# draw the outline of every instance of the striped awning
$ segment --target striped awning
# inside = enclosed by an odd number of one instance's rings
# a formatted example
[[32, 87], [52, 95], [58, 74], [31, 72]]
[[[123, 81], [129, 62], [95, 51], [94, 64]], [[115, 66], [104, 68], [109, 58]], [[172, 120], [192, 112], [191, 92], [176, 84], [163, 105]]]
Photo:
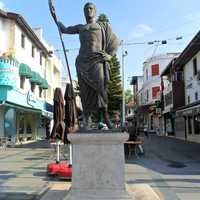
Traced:
[[21, 76], [25, 76], [27, 78], [32, 78], [32, 73], [31, 69], [27, 64], [21, 63], [19, 67], [19, 73]]
[[42, 84], [38, 87], [41, 87], [43, 89], [48, 89], [48, 84], [47, 80], [43, 79], [42, 80]]
[[32, 76], [30, 80], [31, 82], [37, 84], [37, 85], [41, 85], [43, 82], [43, 80], [39, 74], [39, 73], [32, 71]]

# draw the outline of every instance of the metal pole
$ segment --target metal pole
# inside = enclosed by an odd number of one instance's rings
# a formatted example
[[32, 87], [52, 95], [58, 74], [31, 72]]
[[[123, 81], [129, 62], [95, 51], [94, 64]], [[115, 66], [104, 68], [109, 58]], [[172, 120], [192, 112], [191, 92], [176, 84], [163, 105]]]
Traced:
[[124, 42], [122, 39], [121, 43], [122, 49], [122, 124], [121, 124], [123, 128], [125, 125], [125, 95], [124, 80], [124, 57], [127, 56], [127, 51], [124, 52]]
[[124, 48], [123, 39], [122, 41], [122, 128], [124, 126], [125, 120], [125, 104], [124, 99], [125, 101], [124, 97], [125, 99], [124, 84]]
[[69, 163], [72, 167], [72, 144], [69, 144], [69, 150], [70, 156]]
[[56, 143], [56, 163], [59, 163], [60, 161], [60, 143], [58, 140]]

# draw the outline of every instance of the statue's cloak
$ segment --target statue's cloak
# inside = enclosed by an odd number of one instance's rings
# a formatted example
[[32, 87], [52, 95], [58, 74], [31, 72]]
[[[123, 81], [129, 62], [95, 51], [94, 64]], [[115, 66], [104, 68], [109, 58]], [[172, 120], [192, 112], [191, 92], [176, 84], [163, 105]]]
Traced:
[[[76, 65], [79, 84], [80, 88], [80, 92], [83, 109], [84, 112], [93, 112], [97, 111], [102, 108], [107, 108], [108, 101], [107, 94], [107, 85], [110, 80], [110, 63], [106, 62], [102, 59], [102, 55], [98, 52], [95, 52], [83, 57], [78, 56], [76, 61]], [[119, 42], [116, 36], [112, 31], [110, 25], [107, 23], [99, 23], [101, 30], [102, 36], [101, 40], [102, 44], [102, 51], [109, 55], [113, 56], [116, 52]]]

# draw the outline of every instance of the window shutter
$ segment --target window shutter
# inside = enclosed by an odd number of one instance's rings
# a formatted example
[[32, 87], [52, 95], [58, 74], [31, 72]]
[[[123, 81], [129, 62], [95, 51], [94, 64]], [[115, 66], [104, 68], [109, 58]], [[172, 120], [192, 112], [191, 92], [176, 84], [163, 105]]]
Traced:
[[156, 64], [151, 66], [152, 72], [152, 76], [156, 76], [159, 75], [159, 64]]

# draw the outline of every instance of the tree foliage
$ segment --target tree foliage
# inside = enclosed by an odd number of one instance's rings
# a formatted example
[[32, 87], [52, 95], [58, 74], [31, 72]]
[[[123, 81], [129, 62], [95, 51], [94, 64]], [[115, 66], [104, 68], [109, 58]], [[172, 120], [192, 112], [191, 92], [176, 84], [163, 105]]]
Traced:
[[125, 92], [125, 103], [128, 104], [133, 98], [132, 91], [129, 89], [128, 88]]
[[122, 103], [122, 88], [121, 81], [120, 68], [120, 64], [116, 56], [116, 54], [111, 60], [110, 64], [111, 74], [111, 79], [108, 88], [108, 101], [109, 101], [108, 105], [108, 109], [111, 114], [112, 114], [117, 111], [119, 111]]
[[105, 14], [100, 14], [97, 20], [99, 22], [105, 22], [109, 23], [109, 20]]

